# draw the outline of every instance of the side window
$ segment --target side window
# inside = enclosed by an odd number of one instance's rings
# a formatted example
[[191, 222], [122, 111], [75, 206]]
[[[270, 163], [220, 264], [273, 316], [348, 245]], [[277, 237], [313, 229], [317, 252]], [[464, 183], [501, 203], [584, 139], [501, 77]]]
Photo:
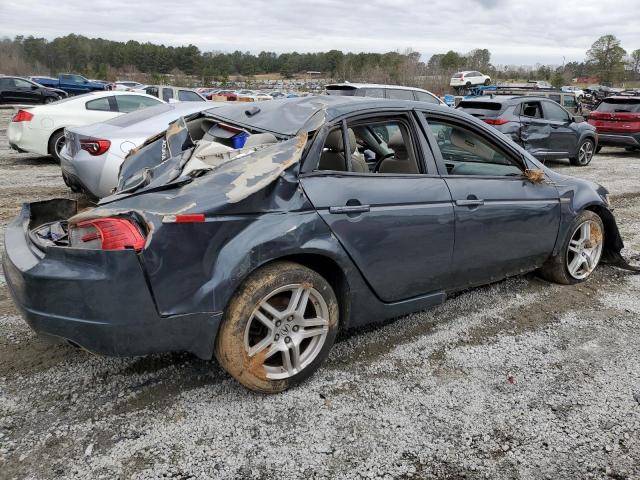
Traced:
[[395, 89], [387, 88], [387, 98], [391, 99], [404, 100], [414, 100], [413, 91], [411, 90]]
[[118, 111], [123, 113], [127, 113], [151, 106], [158, 105], [160, 102], [156, 100], [146, 97], [135, 95], [119, 95], [115, 97]]
[[518, 176], [522, 174], [522, 169], [503, 152], [476, 133], [458, 125], [435, 119], [426, 119], [435, 137], [449, 175], [486, 176]]
[[203, 99], [196, 93], [191, 91], [185, 90], [179, 90], [178, 93], [178, 100], [181, 101], [203, 101]]
[[152, 87], [147, 87], [143, 90], [149, 95], [153, 95], [151, 96], [159, 97], [158, 92], [158, 88], [156, 87], [150, 86]]
[[71, 75], [61, 75], [60, 78], [63, 82], [64, 81], [68, 82], [73, 80], [73, 76]]
[[569, 120], [569, 116], [567, 112], [560, 106], [558, 104], [547, 101], [544, 104], [545, 118], [551, 121], [556, 121], [565, 122]]
[[363, 96], [369, 97], [380, 98], [384, 98], [384, 89], [380, 88], [365, 88], [367, 89], [362, 89], [363, 91]]
[[561, 103], [561, 96], [558, 94], [551, 94], [547, 97], [551, 100], [559, 104]]
[[13, 88], [15, 87], [15, 83], [14, 79], [6, 78], [0, 78], [0, 88]]
[[524, 102], [521, 107], [521, 115], [525, 117], [533, 118], [537, 118], [539, 119], [544, 118], [543, 115], [541, 105], [537, 100], [533, 102]]
[[566, 108], [575, 108], [577, 107], [577, 103], [575, 97], [571, 95], [564, 95], [563, 102], [563, 106]]
[[15, 79], [15, 83], [16, 87], [21, 88], [31, 88], [31, 86], [35, 84], [33, 84], [25, 80], [19, 79]]
[[86, 104], [86, 109], [94, 111], [112, 111], [111, 106], [109, 101], [109, 97], [104, 97], [89, 101]]
[[[417, 152], [412, 138], [410, 124], [403, 118], [379, 118], [374, 118], [354, 121], [347, 124], [348, 150], [351, 161], [351, 171], [360, 173], [383, 174], [420, 174]], [[318, 168], [322, 170], [347, 171], [347, 160], [343, 146], [341, 128], [337, 127], [330, 132], [325, 141]]]
[[439, 104], [440, 103], [438, 99], [436, 97], [425, 92], [415, 91], [416, 99], [419, 101], [435, 104]]
[[162, 94], [163, 100], [167, 102], [171, 99], [173, 98], [173, 90], [170, 88], [163, 88], [162, 90]]

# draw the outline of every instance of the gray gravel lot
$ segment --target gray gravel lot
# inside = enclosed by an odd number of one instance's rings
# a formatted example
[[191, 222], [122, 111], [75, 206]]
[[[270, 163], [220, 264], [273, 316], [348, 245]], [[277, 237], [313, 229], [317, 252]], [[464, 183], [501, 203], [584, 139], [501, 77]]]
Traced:
[[[399, 478], [617, 478], [640, 478], [640, 276], [602, 266], [586, 284], [570, 287], [549, 284], [532, 274], [465, 292], [434, 309], [404, 317], [380, 327], [352, 333], [335, 345], [328, 362], [310, 381], [282, 395], [262, 396], [244, 390], [215, 364], [182, 353], [123, 359], [104, 358], [36, 337], [18, 315], [0, 275], [0, 478]], [[58, 167], [50, 159], [9, 152], [5, 132], [10, 112], [0, 110], [0, 222], [2, 227], [16, 214], [21, 202], [70, 195], [62, 182]], [[640, 259], [640, 155], [606, 149], [585, 169], [555, 164], [563, 172], [595, 180], [609, 187], [628, 255]]]

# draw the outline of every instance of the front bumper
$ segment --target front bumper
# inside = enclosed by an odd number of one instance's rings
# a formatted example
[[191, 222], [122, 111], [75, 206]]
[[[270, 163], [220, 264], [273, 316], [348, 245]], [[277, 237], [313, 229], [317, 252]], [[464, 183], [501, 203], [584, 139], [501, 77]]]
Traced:
[[598, 133], [598, 141], [599, 145], [603, 146], [624, 147], [640, 147], [640, 133], [630, 134]]
[[212, 357], [215, 338], [222, 312], [201, 312], [163, 317], [159, 314], [147, 281], [143, 265], [137, 254], [132, 250], [116, 251], [86, 250], [55, 246], [38, 249], [29, 236], [29, 230], [40, 224], [56, 220], [62, 214], [67, 219], [77, 208], [74, 201], [59, 199], [23, 205], [20, 215], [5, 229], [5, 249], [3, 257], [3, 268], [8, 286], [15, 303], [28, 323], [36, 332], [55, 336], [72, 342], [92, 352], [116, 356], [142, 355], [156, 352], [187, 351], [205, 359]]

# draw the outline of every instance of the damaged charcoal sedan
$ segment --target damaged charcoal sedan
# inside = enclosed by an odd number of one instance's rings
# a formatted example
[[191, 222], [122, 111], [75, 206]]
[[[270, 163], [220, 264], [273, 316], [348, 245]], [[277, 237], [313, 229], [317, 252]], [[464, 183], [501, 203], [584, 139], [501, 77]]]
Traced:
[[276, 100], [255, 106], [226, 105], [174, 123], [131, 153], [122, 165], [117, 191], [94, 206], [61, 199], [25, 204], [17, 218], [6, 228], [3, 267], [14, 300], [35, 332], [59, 337], [93, 352], [110, 355], [141, 355], [154, 352], [188, 351], [206, 360], [215, 356], [223, 367], [244, 386], [262, 392], [280, 392], [310, 376], [325, 360], [338, 331], [388, 319], [439, 304], [453, 292], [535, 270], [548, 279], [566, 285], [587, 280], [600, 261], [618, 261], [623, 245], [603, 186], [554, 173], [505, 136], [467, 114], [441, 106], [417, 102], [329, 96]]

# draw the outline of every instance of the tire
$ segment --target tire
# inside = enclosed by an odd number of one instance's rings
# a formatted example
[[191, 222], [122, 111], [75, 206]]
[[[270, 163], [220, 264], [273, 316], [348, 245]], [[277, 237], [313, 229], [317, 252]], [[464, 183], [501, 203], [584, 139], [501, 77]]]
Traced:
[[578, 152], [577, 156], [570, 159], [572, 165], [577, 166], [587, 166], [591, 161], [593, 157], [595, 149], [595, 142], [591, 139], [587, 138], [582, 141], [578, 147]]
[[59, 98], [51, 97], [45, 97], [43, 103], [45, 104], [49, 104], [54, 102], [58, 100], [59, 100]]
[[[264, 393], [276, 393], [284, 391], [309, 377], [327, 357], [337, 335], [339, 310], [336, 296], [330, 284], [315, 271], [294, 262], [275, 262], [257, 270], [247, 279], [234, 295], [228, 305], [216, 339], [215, 354], [220, 365], [239, 382], [248, 389]], [[298, 299], [306, 299], [306, 309]]]
[[635, 152], [639, 150], [638, 147], [625, 147], [625, 151], [630, 152]]
[[485, 86], [489, 86], [491, 82], [490, 78], [486, 78], [488, 79], [485, 79], [484, 84]]
[[[593, 212], [585, 210], [577, 216], [570, 226], [568, 235], [559, 253], [548, 260], [539, 271], [540, 275], [547, 280], [561, 284], [569, 285], [584, 282], [590, 276], [597, 266], [601, 258], [604, 244], [604, 227], [601, 218]], [[574, 270], [573, 265], [578, 265]], [[582, 257], [581, 261], [576, 259]]]
[[466, 85], [467, 90], [469, 88], [472, 86], [471, 82], [467, 82]]
[[60, 163], [60, 158], [59, 153], [64, 145], [65, 138], [64, 135], [64, 130], [58, 130], [51, 136], [48, 145], [48, 150], [51, 155], [57, 163]]

